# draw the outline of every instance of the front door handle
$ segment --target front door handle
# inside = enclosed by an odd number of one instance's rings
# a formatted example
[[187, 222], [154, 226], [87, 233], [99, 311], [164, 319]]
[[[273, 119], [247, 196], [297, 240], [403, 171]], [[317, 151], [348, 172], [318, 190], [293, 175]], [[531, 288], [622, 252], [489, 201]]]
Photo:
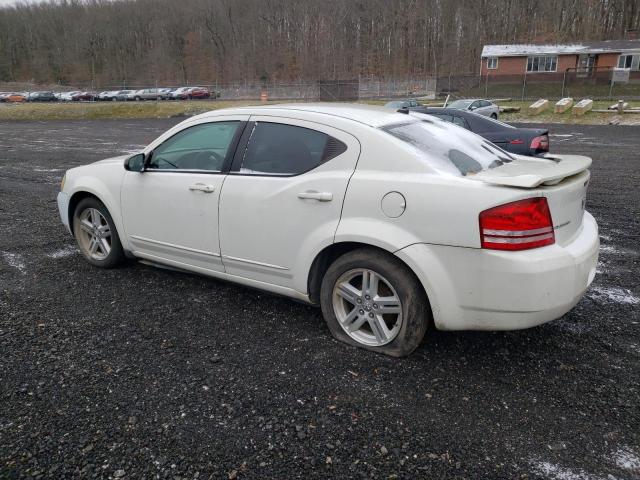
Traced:
[[314, 190], [309, 190], [307, 191], [298, 193], [298, 198], [303, 199], [307, 199], [316, 200], [322, 202], [328, 202], [332, 200], [333, 196], [331, 192], [318, 192]]
[[201, 191], [207, 193], [212, 193], [215, 191], [215, 187], [212, 185], [206, 185], [202, 183], [197, 183], [189, 186], [189, 190], [192, 191]]

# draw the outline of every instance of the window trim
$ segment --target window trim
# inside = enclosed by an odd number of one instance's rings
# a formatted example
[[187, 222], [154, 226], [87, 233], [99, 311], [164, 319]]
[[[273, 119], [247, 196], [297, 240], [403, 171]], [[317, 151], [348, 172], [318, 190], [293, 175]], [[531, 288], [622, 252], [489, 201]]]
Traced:
[[[290, 178], [303, 175], [314, 170], [332, 160], [347, 152], [349, 148], [347, 144], [341, 140], [325, 132], [284, 122], [272, 121], [254, 121], [248, 121], [241, 140], [236, 150], [228, 175], [254, 177]], [[335, 157], [322, 161], [314, 167], [303, 172], [292, 174], [249, 173], [244, 173], [240, 171], [251, 137], [258, 123], [268, 123], [282, 125], [299, 128], [304, 128], [324, 135], [329, 138], [333, 138], [343, 144], [346, 148], [342, 153]]]
[[[496, 70], [498, 69], [499, 61], [499, 57], [487, 57], [486, 62], [486, 68], [489, 70]], [[495, 61], [495, 66], [491, 66], [490, 60], [491, 61]]]
[[[640, 71], [640, 58], [639, 59], [637, 64], [638, 66], [639, 67], [634, 70], [633, 66], [635, 57], [640, 57], [640, 56], [640, 53], [621, 53], [619, 56], [617, 66], [616, 68], [624, 69], [628, 69], [631, 71]], [[621, 61], [623, 57], [625, 58], [630, 57], [631, 59], [630, 66], [628, 67], [624, 66], [620, 66]]]
[[[145, 155], [144, 167], [141, 173], [164, 173], [168, 172], [173, 173], [194, 173], [215, 175], [228, 174], [242, 135], [245, 131], [246, 127], [249, 122], [241, 120], [217, 120], [215, 121], [198, 123], [187, 127], [174, 133], [159, 144]], [[148, 167], [148, 163], [152, 160], [153, 155], [156, 150], [177, 135], [182, 133], [192, 128], [224, 122], [224, 123], [237, 122], [239, 125], [231, 141], [220, 171], [193, 169], [153, 169]]]
[[[558, 66], [558, 55], [533, 55], [531, 56], [526, 56], [527, 60], [525, 70], [527, 74], [532, 73], [556, 73]], [[555, 65], [553, 70], [537, 69], [539, 70], [529, 70], [529, 60], [535, 59], [540, 59], [544, 58], [546, 64], [546, 59], [551, 59], [555, 58]]]

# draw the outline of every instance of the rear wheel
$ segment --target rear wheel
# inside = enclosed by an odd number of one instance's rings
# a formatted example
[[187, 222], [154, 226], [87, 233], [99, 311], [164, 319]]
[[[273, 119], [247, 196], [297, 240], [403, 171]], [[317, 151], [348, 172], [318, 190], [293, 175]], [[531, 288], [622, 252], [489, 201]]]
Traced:
[[73, 232], [81, 252], [87, 261], [93, 265], [104, 268], [113, 268], [122, 262], [125, 257], [119, 237], [112, 218], [104, 204], [95, 198], [89, 197], [80, 201], [75, 211], [73, 221]]
[[424, 337], [430, 318], [430, 308], [425, 294], [412, 272], [398, 259], [389, 254], [372, 249], [362, 249], [350, 252], [337, 259], [329, 268], [324, 276], [321, 288], [321, 305], [324, 317], [330, 330], [336, 339], [348, 344], [396, 357], [406, 356], [415, 350]]
[[492, 113], [490, 116], [492, 119], [497, 120], [498, 116], [496, 113]]

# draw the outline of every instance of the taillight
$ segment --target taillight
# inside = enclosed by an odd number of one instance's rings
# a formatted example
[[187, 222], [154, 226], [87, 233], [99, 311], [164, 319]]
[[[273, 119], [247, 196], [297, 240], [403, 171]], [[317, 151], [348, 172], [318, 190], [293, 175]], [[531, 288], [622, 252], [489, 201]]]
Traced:
[[549, 139], [547, 135], [541, 135], [543, 136], [538, 136], [533, 138], [530, 145], [530, 148], [534, 150], [547, 151], [549, 151]]
[[482, 248], [498, 250], [525, 250], [555, 244], [555, 239], [551, 215], [546, 198], [542, 197], [536, 197], [504, 204], [481, 212], [479, 216], [481, 243]]

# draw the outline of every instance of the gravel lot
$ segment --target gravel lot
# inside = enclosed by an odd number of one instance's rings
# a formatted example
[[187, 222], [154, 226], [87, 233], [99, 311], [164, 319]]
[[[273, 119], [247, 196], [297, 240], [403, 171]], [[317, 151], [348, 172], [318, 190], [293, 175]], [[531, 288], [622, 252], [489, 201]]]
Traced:
[[428, 333], [423, 345], [409, 359], [395, 360], [345, 346], [332, 340], [318, 309], [216, 280], [134, 264], [106, 272], [85, 264], [59, 220], [55, 200], [59, 180], [67, 168], [138, 149], [179, 120], [162, 120], [0, 123], [0, 478], [388, 478], [533, 478], [600, 480], [640, 479], [640, 187], [640, 127], [552, 126], [552, 150], [593, 156], [593, 177], [587, 207], [600, 223], [602, 246], [599, 274], [585, 298], [564, 318], [531, 330], [507, 333]]

